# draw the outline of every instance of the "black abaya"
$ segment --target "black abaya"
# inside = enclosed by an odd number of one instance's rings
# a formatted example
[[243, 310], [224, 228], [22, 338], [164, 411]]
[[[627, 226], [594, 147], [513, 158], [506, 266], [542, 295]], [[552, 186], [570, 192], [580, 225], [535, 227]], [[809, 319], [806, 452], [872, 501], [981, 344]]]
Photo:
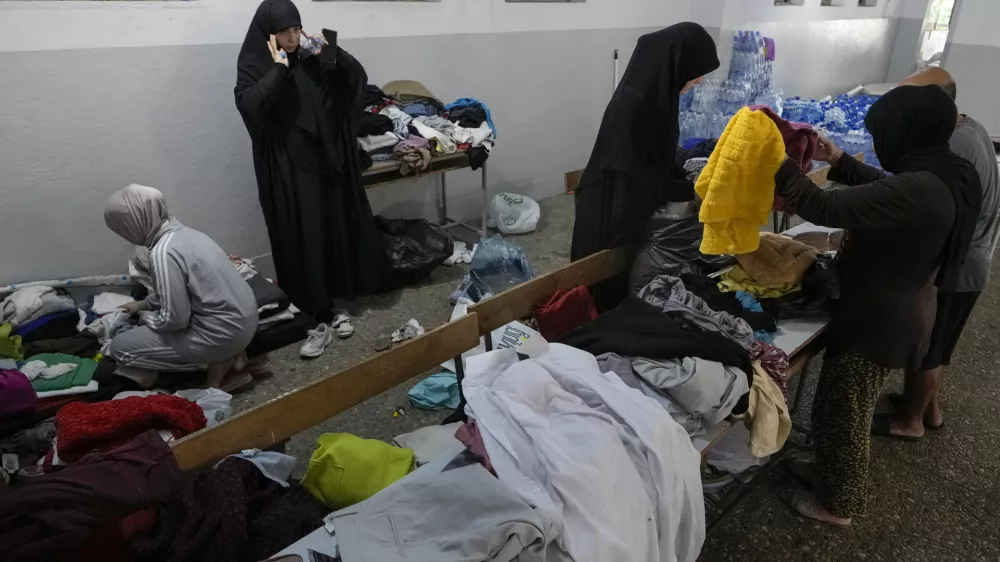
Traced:
[[657, 32], [640, 37], [625, 74], [606, 110], [592, 155], [576, 192], [576, 221], [573, 235], [571, 259], [578, 260], [604, 249], [633, 241], [643, 230], [647, 219], [659, 208], [671, 201], [691, 201], [694, 197], [693, 185], [674, 161], [679, 136], [678, 115], [680, 91], [688, 82], [713, 71], [719, 66], [714, 40], [701, 26], [693, 23], [681, 23]]
[[378, 290], [383, 284], [383, 260], [372, 212], [361, 182], [361, 172], [356, 145], [357, 129], [367, 77], [363, 66], [343, 49], [299, 60], [298, 53], [289, 53], [289, 67], [273, 62], [266, 44], [270, 35], [301, 23], [298, 12], [291, 0], [263, 0], [248, 30], [238, 61], [238, 77], [235, 92], [236, 104], [251, 136], [259, 198], [268, 231], [279, 285], [298, 308], [309, 311], [329, 311], [337, 298], [348, 298]]

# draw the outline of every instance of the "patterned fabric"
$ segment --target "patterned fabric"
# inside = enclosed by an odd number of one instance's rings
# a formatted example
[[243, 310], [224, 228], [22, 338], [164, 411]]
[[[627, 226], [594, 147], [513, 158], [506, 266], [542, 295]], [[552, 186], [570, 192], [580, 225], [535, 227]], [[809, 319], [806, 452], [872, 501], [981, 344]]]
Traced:
[[760, 340], [755, 340], [750, 351], [750, 357], [752, 362], [760, 362], [763, 369], [778, 386], [786, 397], [788, 389], [788, 377], [789, 359], [786, 353], [782, 350], [770, 344]]
[[890, 369], [877, 365], [854, 353], [847, 352], [825, 358], [817, 388], [812, 415], [812, 423], [816, 447], [816, 467], [822, 481], [816, 498], [830, 513], [838, 517], [847, 518], [864, 514], [866, 505], [866, 487], [870, 450], [870, 430], [876, 403]]

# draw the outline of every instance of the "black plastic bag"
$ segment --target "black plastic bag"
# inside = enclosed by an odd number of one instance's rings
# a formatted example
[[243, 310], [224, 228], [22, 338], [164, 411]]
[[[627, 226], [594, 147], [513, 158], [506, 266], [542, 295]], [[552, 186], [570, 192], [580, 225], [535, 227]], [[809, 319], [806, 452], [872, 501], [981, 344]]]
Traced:
[[664, 275], [679, 277], [683, 274], [705, 274], [734, 263], [735, 259], [729, 256], [711, 256], [702, 254], [699, 250], [704, 228], [696, 214], [683, 218], [677, 218], [658, 211], [647, 221], [643, 243], [631, 270], [629, 281], [630, 293], [636, 294], [657, 276]]
[[380, 232], [382, 252], [385, 258], [390, 287], [412, 283], [430, 274], [433, 269], [442, 263], [453, 254], [454, 243], [447, 231], [422, 219], [389, 219], [376, 215], [376, 225]]

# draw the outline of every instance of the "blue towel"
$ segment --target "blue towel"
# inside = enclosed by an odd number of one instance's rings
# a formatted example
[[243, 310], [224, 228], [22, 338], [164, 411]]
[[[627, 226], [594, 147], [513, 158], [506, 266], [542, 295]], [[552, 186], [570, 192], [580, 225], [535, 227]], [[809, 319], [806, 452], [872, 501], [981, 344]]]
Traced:
[[492, 119], [490, 110], [487, 105], [474, 98], [460, 98], [454, 102], [445, 106], [443, 110], [448, 111], [454, 109], [478, 105], [482, 108], [486, 116], [487, 122], [493, 133], [494, 139], [498, 138], [497, 130]]
[[460, 403], [459, 388], [456, 374], [448, 372], [442, 372], [431, 376], [415, 385], [408, 393], [409, 400], [414, 407], [431, 410], [448, 409], [456, 409]]
[[750, 293], [743, 291], [739, 291], [734, 294], [744, 309], [753, 312], [763, 312], [763, 308], [757, 299]]

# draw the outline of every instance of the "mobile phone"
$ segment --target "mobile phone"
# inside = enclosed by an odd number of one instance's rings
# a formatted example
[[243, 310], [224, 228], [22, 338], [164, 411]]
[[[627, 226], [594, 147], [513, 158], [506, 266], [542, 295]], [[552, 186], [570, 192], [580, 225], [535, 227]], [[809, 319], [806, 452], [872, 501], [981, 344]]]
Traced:
[[337, 31], [327, 29], [323, 28], [322, 32], [323, 36], [327, 43], [327, 45], [322, 52], [323, 58], [326, 62], [337, 63], [338, 44], [337, 46], [338, 35]]

